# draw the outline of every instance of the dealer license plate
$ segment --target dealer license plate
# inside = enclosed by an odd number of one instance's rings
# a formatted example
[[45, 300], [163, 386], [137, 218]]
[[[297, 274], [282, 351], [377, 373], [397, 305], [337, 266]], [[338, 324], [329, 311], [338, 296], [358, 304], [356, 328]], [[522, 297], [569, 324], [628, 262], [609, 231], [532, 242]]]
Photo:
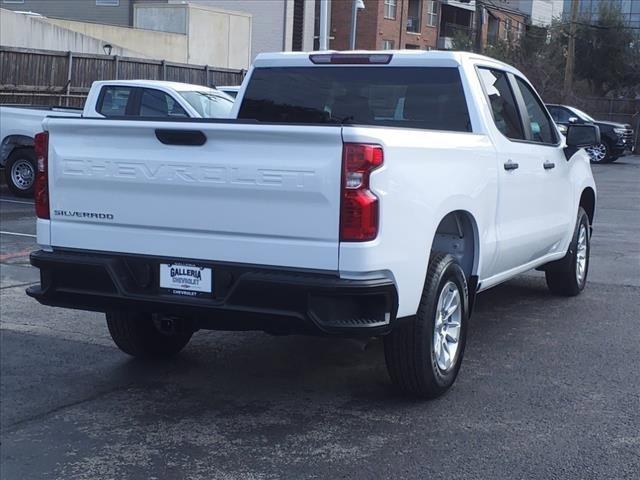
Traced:
[[212, 269], [191, 264], [173, 263], [175, 264], [160, 264], [160, 287], [176, 295], [191, 296], [200, 296], [212, 293]]

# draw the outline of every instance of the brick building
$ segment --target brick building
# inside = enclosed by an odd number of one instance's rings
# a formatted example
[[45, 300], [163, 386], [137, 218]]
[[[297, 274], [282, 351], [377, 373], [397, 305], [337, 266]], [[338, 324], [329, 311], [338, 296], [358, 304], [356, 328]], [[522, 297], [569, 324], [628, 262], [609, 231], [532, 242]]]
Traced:
[[493, 4], [486, 4], [482, 28], [482, 42], [484, 46], [493, 45], [501, 41], [513, 44], [518, 43], [521, 37], [525, 32], [526, 25], [528, 18], [525, 14], [506, 5], [502, 5], [494, 2]]
[[[473, 42], [475, 34], [475, 23], [476, 1], [444, 0], [364, 0], [365, 8], [358, 10], [356, 44], [357, 49], [383, 50], [388, 49], [453, 49], [455, 37], [466, 36]], [[499, 41], [517, 42], [524, 31], [529, 16], [513, 7], [510, 0], [485, 0], [482, 4], [483, 17], [482, 26], [482, 42], [485, 47], [489, 44], [495, 44]], [[351, 27], [352, 0], [331, 0], [330, 21], [330, 49], [348, 50]]]
[[[435, 49], [437, 45], [438, 25], [438, 12], [440, 4], [439, 0], [365, 0], [365, 9], [358, 10], [356, 44], [356, 49], [373, 49], [377, 50], [390, 49]], [[332, 0], [331, 7], [330, 48], [340, 50], [348, 49], [351, 26], [352, 2], [348, 0]]]

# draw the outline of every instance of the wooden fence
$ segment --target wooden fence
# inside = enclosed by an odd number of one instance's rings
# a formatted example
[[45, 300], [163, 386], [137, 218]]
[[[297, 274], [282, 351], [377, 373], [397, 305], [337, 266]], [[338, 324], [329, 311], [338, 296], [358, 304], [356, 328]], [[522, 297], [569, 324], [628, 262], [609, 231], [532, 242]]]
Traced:
[[92, 83], [97, 80], [130, 79], [146, 79], [174, 81], [208, 86], [223, 85], [239, 85], [242, 81], [245, 71], [207, 66], [188, 65], [155, 60], [105, 55], [16, 48], [0, 46], [0, 103], [51, 105], [82, 106]]

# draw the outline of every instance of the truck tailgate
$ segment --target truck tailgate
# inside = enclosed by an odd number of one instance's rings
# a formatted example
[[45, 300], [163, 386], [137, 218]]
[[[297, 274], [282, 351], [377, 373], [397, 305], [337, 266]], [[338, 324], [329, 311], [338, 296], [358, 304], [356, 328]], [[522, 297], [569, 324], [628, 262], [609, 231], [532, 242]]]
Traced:
[[[340, 127], [324, 126], [259, 125], [236, 123], [100, 120], [52, 118], [44, 122], [49, 134], [49, 179], [51, 214], [50, 235], [52, 247], [140, 254], [185, 259], [196, 259], [328, 270], [338, 270], [340, 196], [342, 140]], [[203, 145], [179, 145], [198, 138], [198, 131], [207, 139]]]

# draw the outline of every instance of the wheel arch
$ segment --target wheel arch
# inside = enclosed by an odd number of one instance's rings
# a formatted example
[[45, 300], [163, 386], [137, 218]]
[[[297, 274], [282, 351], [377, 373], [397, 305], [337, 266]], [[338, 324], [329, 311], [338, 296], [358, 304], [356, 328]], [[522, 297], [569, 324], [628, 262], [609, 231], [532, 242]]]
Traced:
[[469, 315], [471, 315], [479, 285], [478, 276], [480, 257], [479, 229], [475, 216], [469, 211], [465, 209], [456, 209], [443, 216], [436, 228], [430, 254], [436, 251], [449, 254], [458, 260], [466, 277], [468, 289], [468, 299]]
[[450, 254], [458, 259], [468, 280], [477, 273], [479, 261], [479, 235], [478, 226], [475, 217], [467, 210], [459, 209], [451, 211], [442, 217], [436, 229], [432, 244], [431, 251], [438, 251]]
[[582, 191], [579, 202], [579, 206], [583, 208], [586, 212], [588, 216], [590, 226], [592, 227], [594, 219], [595, 214], [596, 198], [594, 189], [590, 187], [585, 187]]
[[15, 135], [9, 135], [3, 139], [0, 145], [0, 165], [3, 166], [5, 165], [6, 161], [15, 148], [26, 147], [34, 147], [34, 138], [27, 135], [13, 134]]

